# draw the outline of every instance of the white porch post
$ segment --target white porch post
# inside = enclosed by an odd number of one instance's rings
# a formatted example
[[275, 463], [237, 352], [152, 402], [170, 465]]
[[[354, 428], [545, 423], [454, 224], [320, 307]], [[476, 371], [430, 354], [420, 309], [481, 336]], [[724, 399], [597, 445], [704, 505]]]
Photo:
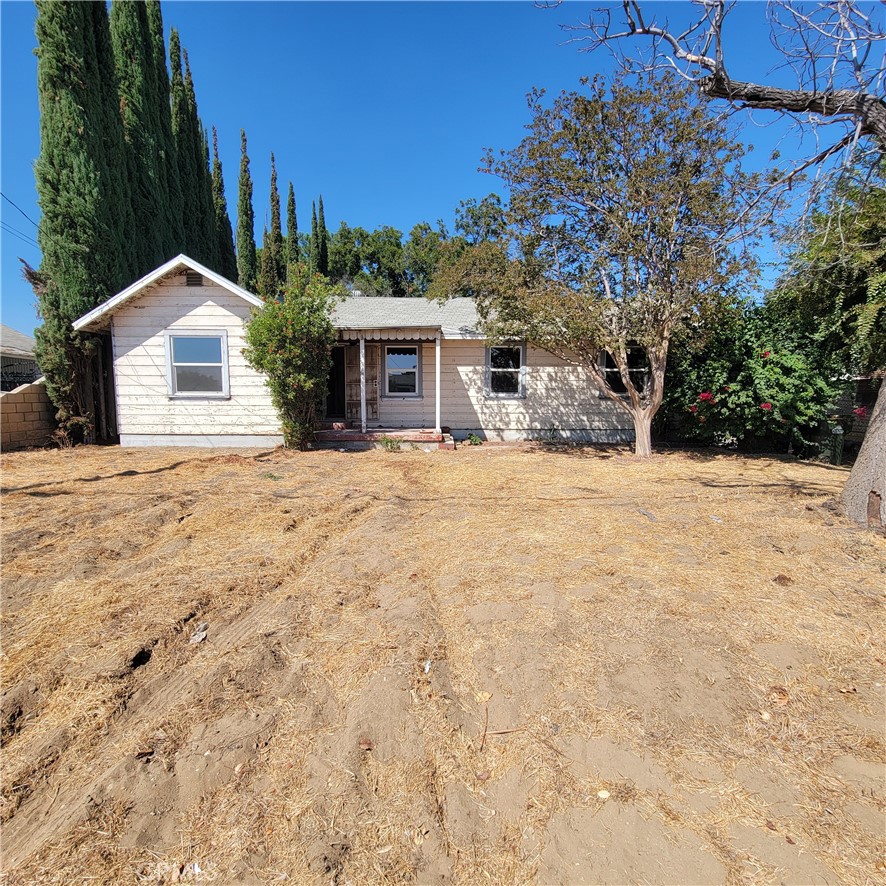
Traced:
[[440, 377], [441, 373], [441, 332], [438, 330], [435, 340], [435, 433], [441, 433], [441, 381]]
[[366, 434], [367, 428], [366, 401], [366, 369], [365, 346], [365, 340], [363, 334], [360, 334], [359, 341], [360, 371], [360, 402], [361, 432]]

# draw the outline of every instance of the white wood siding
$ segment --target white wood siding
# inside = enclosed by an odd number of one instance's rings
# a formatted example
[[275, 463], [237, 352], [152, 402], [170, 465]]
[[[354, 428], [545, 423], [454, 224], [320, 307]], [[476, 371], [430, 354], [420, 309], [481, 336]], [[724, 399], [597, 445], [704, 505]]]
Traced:
[[[184, 274], [167, 280], [120, 310], [113, 316], [112, 333], [120, 437], [148, 435], [237, 435], [276, 436], [282, 432], [263, 376], [248, 366], [242, 354], [244, 326], [250, 315], [250, 307], [243, 299], [204, 279], [203, 287], [187, 287]], [[227, 336], [230, 395], [229, 399], [169, 398], [164, 331], [225, 328]]]
[[[441, 423], [456, 432], [482, 431], [492, 439], [544, 435], [552, 429], [560, 436], [606, 439], [630, 439], [633, 432], [630, 420], [626, 413], [610, 401], [600, 399], [585, 370], [564, 362], [543, 350], [526, 348], [525, 397], [520, 399], [487, 398], [484, 393], [486, 348], [482, 340], [448, 340], [442, 342], [441, 365]], [[378, 425], [384, 427], [433, 427], [435, 412], [434, 387], [434, 343], [421, 344], [423, 397], [419, 400], [380, 398]]]

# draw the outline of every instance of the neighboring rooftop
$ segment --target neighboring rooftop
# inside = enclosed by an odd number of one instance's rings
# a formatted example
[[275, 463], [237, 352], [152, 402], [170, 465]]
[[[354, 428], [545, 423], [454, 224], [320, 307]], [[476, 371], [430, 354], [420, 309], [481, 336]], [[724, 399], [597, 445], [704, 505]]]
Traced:
[[332, 317], [334, 326], [339, 329], [362, 330], [402, 328], [415, 329], [440, 329], [444, 337], [472, 337], [477, 335], [479, 319], [475, 303], [471, 298], [453, 298], [443, 304], [423, 298], [350, 296], [337, 304]]
[[7, 326], [0, 324], [0, 352], [3, 356], [34, 360], [35, 340], [31, 337]]

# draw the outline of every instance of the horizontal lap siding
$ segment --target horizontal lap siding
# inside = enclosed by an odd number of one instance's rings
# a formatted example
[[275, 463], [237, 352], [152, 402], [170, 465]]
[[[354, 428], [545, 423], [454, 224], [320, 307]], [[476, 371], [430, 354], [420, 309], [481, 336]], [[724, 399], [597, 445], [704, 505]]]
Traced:
[[[541, 350], [527, 348], [526, 398], [506, 400], [488, 398], [484, 395], [485, 375], [485, 343], [477, 340], [443, 340], [441, 356], [441, 422], [452, 429], [519, 432], [556, 430], [631, 430], [631, 423], [625, 412], [614, 404], [599, 397], [586, 370], [567, 363]], [[433, 427], [435, 399], [434, 380], [434, 343], [425, 343], [422, 348], [423, 397], [419, 400], [380, 400], [379, 422], [380, 426]]]
[[[182, 276], [157, 286], [114, 315], [113, 322], [114, 365], [119, 429], [122, 435], [168, 435], [276, 435], [280, 433], [280, 425], [263, 376], [249, 366], [242, 354], [244, 322], [250, 317], [250, 306], [240, 298], [215, 285], [187, 287]], [[227, 331], [230, 398], [226, 400], [170, 399], [168, 392], [164, 330], [223, 329]]]

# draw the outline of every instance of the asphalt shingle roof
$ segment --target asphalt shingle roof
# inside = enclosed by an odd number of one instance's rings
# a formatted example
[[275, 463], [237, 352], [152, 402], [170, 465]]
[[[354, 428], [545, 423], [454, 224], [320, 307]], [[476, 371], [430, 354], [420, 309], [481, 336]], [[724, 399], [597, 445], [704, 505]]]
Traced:
[[29, 358], [33, 359], [34, 355], [35, 340], [33, 338], [4, 325], [0, 324], [0, 353], [6, 356], [11, 356]]
[[469, 298], [454, 298], [442, 304], [422, 298], [351, 296], [336, 304], [332, 319], [335, 327], [343, 329], [439, 328], [451, 334], [462, 333], [476, 333], [479, 321], [474, 301]]

